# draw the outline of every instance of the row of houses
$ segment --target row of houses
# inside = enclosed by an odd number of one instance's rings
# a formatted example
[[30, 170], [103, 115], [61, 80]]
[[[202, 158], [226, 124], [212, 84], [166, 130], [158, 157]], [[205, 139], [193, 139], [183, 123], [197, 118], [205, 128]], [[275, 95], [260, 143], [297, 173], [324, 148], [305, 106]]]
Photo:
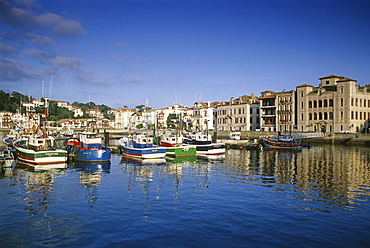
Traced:
[[[168, 128], [168, 118], [179, 117], [190, 130], [250, 131], [294, 131], [307, 132], [311, 131], [330, 132], [368, 132], [370, 115], [370, 85], [359, 86], [356, 80], [340, 76], [331, 75], [319, 78], [319, 83], [317, 87], [306, 84], [296, 86], [295, 90], [284, 90], [280, 92], [266, 91], [261, 92], [259, 98], [253, 94], [241, 96], [237, 98], [232, 97], [229, 101], [217, 102], [195, 102], [193, 107], [180, 106], [176, 104], [165, 108], [139, 112], [133, 109], [120, 108], [111, 112], [116, 118], [112, 120], [101, 118], [98, 111], [92, 112], [96, 118], [90, 119], [71, 119], [58, 121], [59, 125], [66, 128], [85, 127], [112, 128], [126, 130], [136, 128], [140, 123], [142, 128]], [[63, 106], [62, 101], [59, 106]]]

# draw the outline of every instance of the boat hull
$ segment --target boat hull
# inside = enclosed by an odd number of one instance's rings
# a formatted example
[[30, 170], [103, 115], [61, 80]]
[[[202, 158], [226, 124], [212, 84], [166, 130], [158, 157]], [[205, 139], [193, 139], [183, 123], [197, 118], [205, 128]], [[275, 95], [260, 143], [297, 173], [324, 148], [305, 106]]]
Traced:
[[179, 146], [175, 147], [166, 147], [166, 150], [167, 156], [176, 157], [188, 157], [195, 156], [197, 151], [196, 147], [194, 146]]
[[212, 143], [210, 144], [196, 145], [196, 153], [200, 155], [217, 155], [224, 154], [226, 151], [225, 144], [221, 143]]
[[97, 162], [110, 161], [111, 155], [110, 149], [106, 148], [101, 148], [103, 149], [95, 149], [85, 150], [79, 149], [75, 151], [75, 154], [74, 159], [80, 161], [93, 162]]
[[135, 148], [127, 146], [121, 145], [119, 147], [123, 154], [127, 156], [139, 158], [161, 158], [165, 157], [166, 153], [166, 149], [161, 147], [138, 148]]
[[60, 149], [51, 150], [43, 151], [35, 151], [31, 149], [27, 149], [15, 146], [17, 158], [22, 161], [33, 164], [53, 164], [64, 163], [67, 161], [68, 155], [66, 150]]
[[262, 140], [264, 147], [271, 148], [281, 148], [296, 149], [300, 149], [302, 148], [302, 144], [298, 142], [292, 141], [276, 141], [268, 139], [264, 137]]

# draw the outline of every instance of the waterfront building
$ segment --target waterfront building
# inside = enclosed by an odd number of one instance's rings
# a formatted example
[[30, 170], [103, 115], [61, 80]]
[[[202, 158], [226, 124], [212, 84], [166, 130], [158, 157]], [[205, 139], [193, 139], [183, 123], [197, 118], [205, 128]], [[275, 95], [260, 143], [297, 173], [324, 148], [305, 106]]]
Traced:
[[232, 97], [229, 101], [221, 102], [217, 107], [217, 130], [222, 131], [254, 131], [260, 128], [260, 99], [253, 94], [250, 96], [244, 95], [236, 99]]
[[203, 102], [197, 101], [191, 109], [190, 107], [190, 116], [188, 116], [188, 128], [192, 130], [193, 131], [200, 131], [215, 130], [216, 125], [217, 121], [217, 106], [221, 103], [217, 102], [212, 102], [212, 104], [209, 100], [207, 103]]
[[319, 78], [320, 82], [319, 86], [315, 87], [311, 85], [305, 84], [297, 86], [297, 124], [299, 131], [344, 132], [368, 132], [369, 126], [368, 121], [370, 118], [370, 86], [366, 85], [362, 87], [356, 84], [356, 80], [340, 76], [331, 75]]
[[263, 91], [262, 93], [261, 91], [260, 102], [260, 115], [261, 121], [260, 119], [261, 125], [261, 131], [276, 131], [276, 110], [277, 106], [276, 97], [276, 93], [272, 91]]
[[288, 91], [284, 90], [280, 92], [277, 92], [276, 95], [277, 112], [276, 119], [276, 125], [277, 131], [286, 132], [291, 131], [295, 131], [297, 126], [296, 125], [296, 103], [295, 98], [296, 98], [294, 90]]

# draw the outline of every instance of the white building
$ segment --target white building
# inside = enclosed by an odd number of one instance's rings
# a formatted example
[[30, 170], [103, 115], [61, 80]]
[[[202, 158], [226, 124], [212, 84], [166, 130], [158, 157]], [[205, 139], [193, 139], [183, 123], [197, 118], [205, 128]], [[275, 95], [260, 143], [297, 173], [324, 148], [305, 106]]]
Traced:
[[236, 99], [232, 97], [229, 101], [221, 102], [217, 107], [217, 130], [224, 131], [254, 131], [260, 128], [260, 113], [259, 109], [260, 105], [259, 100], [253, 93], [251, 96], [244, 95]]

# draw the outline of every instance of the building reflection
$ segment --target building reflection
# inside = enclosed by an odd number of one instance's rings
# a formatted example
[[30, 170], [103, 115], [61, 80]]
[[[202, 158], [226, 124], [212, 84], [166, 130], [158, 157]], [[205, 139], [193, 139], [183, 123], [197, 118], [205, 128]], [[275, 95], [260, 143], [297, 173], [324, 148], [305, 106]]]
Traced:
[[263, 186], [273, 186], [277, 191], [284, 190], [284, 185], [294, 187], [297, 199], [320, 202], [324, 202], [329, 205], [342, 206], [346, 206], [350, 204], [356, 204], [361, 201], [361, 197], [370, 195], [369, 189], [370, 185], [370, 158], [368, 154], [368, 148], [359, 146], [351, 147], [325, 145], [299, 150], [275, 149], [266, 149], [260, 151], [228, 150], [223, 170], [231, 180], [244, 180], [252, 182], [254, 181]]

